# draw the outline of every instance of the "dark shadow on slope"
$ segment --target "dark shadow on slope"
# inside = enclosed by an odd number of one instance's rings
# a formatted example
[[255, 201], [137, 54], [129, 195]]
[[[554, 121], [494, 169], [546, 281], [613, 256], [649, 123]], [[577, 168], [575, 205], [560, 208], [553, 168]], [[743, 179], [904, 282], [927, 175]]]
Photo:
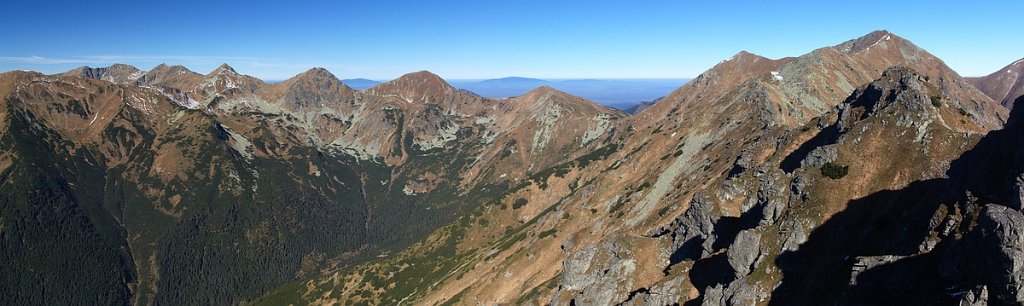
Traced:
[[[1015, 186], [1019, 177], [1024, 171], [1024, 125], [1024, 108], [1013, 108], [1005, 128], [1001, 130], [991, 132], [982, 139], [976, 146], [952, 163], [947, 175], [961, 178], [962, 187], [986, 202], [1002, 203], [1016, 209], [1021, 209], [1020, 199], [1017, 195]], [[1016, 98], [1015, 102], [1024, 103], [1024, 96]]]
[[947, 290], [945, 284], [941, 281], [942, 277], [939, 267], [942, 257], [937, 251], [917, 256], [904, 258], [891, 263], [878, 266], [860, 273], [856, 278], [856, 284], [845, 289], [837, 304], [842, 305], [956, 305], [958, 301], [957, 297]]
[[834, 144], [838, 139], [840, 135], [838, 126], [837, 124], [833, 124], [818, 132], [814, 137], [800, 145], [798, 148], [784, 158], [780, 164], [780, 168], [787, 173], [791, 173], [800, 167], [802, 162], [815, 148], [827, 145]]
[[[946, 190], [950, 182], [944, 178], [915, 182], [902, 190], [886, 190], [849, 202], [846, 210], [838, 213], [811, 233], [808, 240], [795, 251], [781, 253], [775, 262], [783, 274], [782, 284], [772, 293], [771, 305], [830, 305], [836, 303], [850, 282], [851, 273], [856, 257], [863, 256], [898, 255], [903, 256], [915, 254], [929, 232], [930, 221], [945, 195], [941, 190]], [[907, 293], [922, 283], [904, 283]]]
[[664, 275], [668, 275], [673, 266], [685, 260], [696, 260], [701, 257], [702, 245], [706, 239], [697, 236], [686, 241], [670, 255], [669, 263], [663, 271]]
[[[824, 305], [837, 304], [850, 305], [911, 304], [948, 304], [952, 301], [944, 288], [965, 281], [944, 279], [939, 274], [957, 275], [941, 268], [958, 268], [941, 266], [937, 262], [948, 252], [953, 252], [956, 240], [949, 238], [941, 241], [929, 253], [897, 260], [867, 270], [859, 274], [854, 285], [849, 285], [855, 256], [915, 255], [932, 227], [940, 226], [942, 220], [932, 220], [937, 210], [944, 206], [947, 212], [955, 211], [957, 202], [965, 203], [967, 192], [978, 198], [975, 203], [998, 203], [1020, 207], [1020, 199], [1017, 194], [1017, 179], [1024, 170], [1024, 125], [1020, 122], [1024, 117], [1024, 108], [1016, 108], [1012, 112], [1005, 128], [988, 134], [974, 147], [951, 162], [946, 178], [914, 182], [902, 189], [881, 191], [860, 199], [850, 201], [846, 209], [838, 213], [814, 230], [797, 251], [781, 253], [775, 262], [782, 272], [782, 284], [773, 291], [771, 305]], [[963, 219], [960, 224], [973, 222]]]
[[[840, 128], [840, 123], [836, 122], [820, 131], [813, 137], [784, 158], [779, 167], [787, 173], [791, 173], [800, 167], [802, 162], [815, 148], [836, 143], [842, 132]], [[868, 117], [875, 112], [880, 100], [884, 94], [882, 90], [874, 86], [868, 86], [861, 92], [856, 92], [845, 100], [841, 105], [847, 105], [846, 109], [841, 110], [840, 117], [845, 117], [849, 120], [861, 120]], [[889, 94], [885, 99], [891, 101], [895, 99], [895, 91]]]
[[714, 231], [716, 238], [712, 247], [716, 250], [722, 249], [732, 245], [736, 237], [741, 231], [754, 228], [758, 225], [763, 215], [765, 204], [758, 204], [753, 207], [738, 217], [721, 217], [715, 224]]
[[[689, 272], [689, 277], [691, 282], [695, 288], [708, 288], [717, 285], [724, 285], [733, 280], [735, 273], [729, 264], [726, 252], [722, 252], [707, 258], [697, 260]], [[704, 293], [702, 289], [699, 298], [689, 301], [684, 305], [700, 305], [693, 303], [698, 303], [703, 300]]]
[[[755, 228], [759, 223], [763, 214], [766, 204], [762, 203], [755, 206], [738, 217], [731, 217], [727, 216], [719, 218], [714, 224], [714, 229], [715, 239], [712, 244], [712, 250], [719, 250], [727, 247], [732, 244], [739, 232], [749, 229]], [[703, 245], [706, 239], [698, 236], [685, 241], [678, 249], [674, 250], [669, 259], [669, 263], [663, 271], [667, 276], [673, 266], [685, 260], [697, 260], [701, 259], [703, 249]]]

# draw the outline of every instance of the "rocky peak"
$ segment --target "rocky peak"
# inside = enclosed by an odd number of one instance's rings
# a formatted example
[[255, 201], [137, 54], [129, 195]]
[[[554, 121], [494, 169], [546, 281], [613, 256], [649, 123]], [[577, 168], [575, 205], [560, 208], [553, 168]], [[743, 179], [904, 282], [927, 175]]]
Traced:
[[745, 50], [741, 50], [725, 61], [728, 62], [732, 61], [743, 62], [752, 62], [762, 60], [769, 60], [768, 58], [749, 52]]
[[168, 65], [164, 63], [161, 63], [146, 73], [149, 74], [153, 74], [170, 75], [179, 74], [198, 75], [198, 73], [192, 71], [185, 67], [181, 65]]
[[1024, 59], [1020, 59], [989, 75], [977, 78], [970, 78], [967, 80], [984, 93], [995, 101], [1008, 108], [1012, 108], [1016, 99], [1024, 94], [1024, 78], [1020, 77], [1024, 74]]
[[91, 79], [100, 79], [102, 76], [102, 68], [93, 68], [89, 66], [81, 66], [70, 70], [61, 74], [61, 75], [81, 77]]
[[323, 68], [316, 67], [299, 74], [279, 84], [278, 99], [282, 99], [285, 104], [291, 107], [298, 108], [303, 108], [309, 106], [321, 106], [351, 100], [355, 91], [343, 83], [329, 71]]
[[884, 71], [880, 78], [862, 87], [856, 91], [840, 106], [840, 127], [845, 129], [850, 127], [851, 122], [861, 120], [882, 113], [895, 114], [905, 110], [912, 114], [924, 114], [931, 108], [927, 92], [930, 91], [923, 76], [914, 70], [903, 66], [895, 66]]
[[158, 82], [169, 78], [186, 77], [192, 77], [201, 76], [200, 74], [192, 71], [181, 65], [169, 65], [161, 63], [145, 73], [140, 81], [144, 83], [149, 83]]
[[522, 95], [522, 96], [527, 97], [538, 97], [546, 95], [557, 95], [561, 96], [570, 95], [567, 93], [563, 92], [551, 87], [546, 85], [542, 85]]
[[409, 99], [414, 99], [440, 95], [446, 93], [455, 91], [455, 88], [450, 85], [439, 76], [428, 71], [422, 71], [406, 74], [394, 80], [370, 88], [370, 92], [386, 94], [396, 94]]
[[514, 104], [537, 110], [552, 106], [578, 113], [580, 115], [593, 115], [601, 113], [614, 114], [618, 115], [618, 112], [607, 109], [591, 101], [556, 89], [546, 85], [542, 85], [520, 96], [511, 99]]
[[778, 78], [778, 71], [780, 67], [791, 60], [791, 58], [786, 58], [775, 60], [745, 51], [740, 52], [714, 66], [709, 70], [697, 78], [703, 81], [708, 81], [710, 85], [720, 81], [726, 84], [739, 84], [753, 78], [763, 77], [769, 74]]
[[741, 51], [718, 64], [711, 69], [712, 71], [735, 70], [748, 69], [753, 68], [774, 62], [773, 60], [747, 51]]
[[896, 45], [909, 43], [909, 42], [894, 34], [886, 30], [877, 30], [861, 37], [847, 41], [836, 46], [837, 49], [845, 53], [861, 53], [875, 46], [895, 44]]
[[142, 71], [137, 68], [131, 65], [118, 63], [115, 63], [108, 67], [107, 66], [108, 70], [123, 70]]
[[297, 75], [289, 80], [319, 81], [341, 82], [338, 78], [325, 68], [319, 67], [315, 67], [308, 70]]
[[315, 67], [297, 75], [283, 82], [284, 85], [289, 88], [294, 89], [304, 88], [306, 90], [317, 90], [321, 91], [325, 90], [334, 89], [349, 92], [354, 91], [334, 75], [325, 68]]
[[143, 72], [137, 68], [130, 65], [122, 64], [114, 64], [108, 67], [93, 68], [88, 66], [84, 66], [73, 69], [59, 75], [87, 78], [89, 79], [104, 80], [119, 84], [127, 84], [131, 83], [142, 75]]
[[201, 74], [192, 71], [180, 65], [171, 66], [161, 63], [139, 77], [135, 82], [141, 85], [158, 86], [167, 87], [183, 91], [190, 91], [200, 84], [206, 78]]
[[224, 63], [214, 70], [208, 74], [208, 76], [212, 76], [225, 74], [230, 75], [238, 75], [238, 73], [230, 66], [226, 63]]

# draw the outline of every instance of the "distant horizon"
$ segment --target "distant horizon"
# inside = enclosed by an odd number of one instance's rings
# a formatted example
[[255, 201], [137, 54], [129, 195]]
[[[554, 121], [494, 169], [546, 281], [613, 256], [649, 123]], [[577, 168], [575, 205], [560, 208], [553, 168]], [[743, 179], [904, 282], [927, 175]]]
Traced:
[[[427, 69], [415, 69], [387, 78], [379, 78], [360, 76], [339, 75], [330, 68], [321, 66], [311, 66], [292, 75], [281, 78], [266, 78], [240, 70], [231, 63], [226, 62], [218, 64], [207, 70], [203, 70], [190, 67], [188, 65], [169, 62], [162, 62], [152, 65], [148, 69], [138, 65], [122, 62], [87, 64], [74, 61], [67, 61], [60, 64], [53, 64], [67, 69], [57, 68], [46, 70], [15, 68], [2, 71], [0, 73], [4, 73], [12, 71], [33, 71], [49, 75], [62, 73], [82, 67], [97, 68], [105, 68], [117, 64], [129, 65], [143, 71], [148, 71], [160, 65], [183, 66], [191, 71], [205, 75], [215, 70], [221, 65], [226, 64], [230, 66], [240, 74], [257, 78], [265, 82], [280, 82], [286, 80], [310, 69], [319, 68], [327, 69], [340, 80], [351, 80], [362, 79], [380, 82], [385, 82], [396, 79], [406, 74], [421, 71], [427, 71], [435, 74], [447, 81], [482, 81], [512, 78], [535, 79], [555, 82], [573, 80], [690, 80], [700, 75], [688, 76], [642, 77], [610, 77], [606, 76], [588, 77], [537, 77], [517, 75], [493, 76], [495, 77], [451, 78]], [[963, 77], [981, 77], [998, 71], [1004, 67], [1018, 61], [1024, 61], [1024, 57], [1008, 62], [986, 74], [976, 75], [965, 74], [953, 68], [959, 74]], [[4, 66], [4, 62], [12, 58], [0, 56], [0, 66]], [[71, 63], [78, 64], [71, 66], [65, 66]], [[780, 58], [769, 58], [777, 61]], [[203, 68], [212, 64], [204, 64]], [[803, 54], [789, 56], [795, 57]], [[713, 65], [706, 68], [711, 69]]]
[[[579, 80], [597, 80], [606, 81], [629, 80], [689, 80], [695, 77], [562, 77], [556, 78], [534, 77], [514, 75], [479, 78], [449, 78], [425, 69], [415, 70], [404, 73], [391, 78], [383, 79], [354, 76], [350, 77], [340, 76], [336, 74], [328, 68], [318, 66], [314, 66], [307, 69], [322, 68], [327, 69], [340, 80], [367, 80], [381, 82], [387, 82], [398, 78], [405, 74], [412, 73], [419, 71], [427, 71], [436, 74], [446, 81], [459, 81], [457, 82], [496, 80], [512, 78], [533, 79], [556, 82], [560, 81]], [[81, 65], [62, 70], [52, 72], [27, 69], [13, 69], [4, 71], [0, 71], [2, 73], [13, 71], [32, 71], [50, 75], [64, 73], [74, 69], [85, 67], [92, 68], [107, 68], [113, 65], [119, 64], [128, 65], [144, 71], [148, 71], [162, 64], [172, 66], [183, 66], [190, 71], [205, 75], [216, 70], [216, 67], [207, 71], [203, 71], [191, 68], [185, 65], [170, 63], [162, 63], [154, 65], [148, 69], [130, 64], [115, 62], [115, 63], [100, 65]], [[295, 74], [288, 78], [274, 79], [268, 79], [246, 73], [237, 69], [230, 63], [221, 63], [232, 67], [238, 74], [254, 77], [265, 82], [281, 82], [304, 72], [305, 70]]]
[[[438, 3], [414, 1], [305, 1], [293, 3], [250, 1], [244, 3], [215, 1], [179, 3], [113, 0], [100, 3], [77, 1], [54, 3], [43, 1], [17, 1], [8, 4], [0, 23], [6, 30], [0, 36], [0, 70], [30, 70], [53, 74], [83, 65], [104, 66], [117, 62], [148, 68], [163, 62], [183, 65], [195, 71], [210, 71], [226, 61], [243, 73], [266, 80], [283, 80], [313, 67], [325, 67], [340, 78], [393, 79], [409, 71], [428, 70], [449, 79], [486, 79], [505, 76], [527, 76], [544, 79], [692, 78], [743, 49], [771, 59], [796, 56], [883, 29], [907, 39], [940, 58], [961, 75], [971, 77], [987, 75], [1024, 56], [1024, 31], [1020, 31], [1017, 13], [1024, 10], [1024, 1], [954, 2], [862, 0], [856, 7], [841, 2], [793, 1], [781, 3], [708, 3], [677, 1], [598, 3], [579, 1], [520, 1], [499, 3], [455, 0]], [[103, 12], [104, 18], [83, 19], [81, 12]]]

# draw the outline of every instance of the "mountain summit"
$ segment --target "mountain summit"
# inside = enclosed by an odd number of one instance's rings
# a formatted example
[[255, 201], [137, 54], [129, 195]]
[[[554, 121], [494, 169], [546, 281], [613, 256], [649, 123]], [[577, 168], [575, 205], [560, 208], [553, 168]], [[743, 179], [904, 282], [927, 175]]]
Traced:
[[224, 63], [214, 70], [210, 72], [207, 76], [211, 76], [223, 74], [238, 75], [234, 68], [233, 68], [229, 65], [226, 63]]
[[86, 66], [73, 69], [62, 74], [62, 75], [73, 76], [99, 80], [104, 80], [119, 84], [131, 84], [137, 79], [142, 76], [143, 72], [137, 68], [126, 64], [115, 64], [104, 68], [93, 68]]
[[410, 100], [417, 99], [421, 99], [432, 96], [437, 96], [456, 90], [439, 76], [428, 71], [424, 70], [403, 75], [396, 79], [374, 86], [369, 89], [371, 92], [396, 94]]
[[1008, 108], [1013, 108], [1015, 99], [1020, 96], [1024, 95], [1024, 64], [1024, 59], [1020, 59], [997, 71], [984, 77], [972, 78], [967, 79], [980, 90], [999, 103]]

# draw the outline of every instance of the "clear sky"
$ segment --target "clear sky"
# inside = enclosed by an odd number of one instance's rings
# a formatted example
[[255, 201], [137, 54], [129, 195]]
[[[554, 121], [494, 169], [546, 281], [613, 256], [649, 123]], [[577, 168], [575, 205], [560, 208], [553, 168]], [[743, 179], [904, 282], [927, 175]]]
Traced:
[[877, 29], [887, 29], [932, 52], [964, 76], [986, 75], [1024, 56], [1024, 1], [644, 1], [528, 1], [524, 0], [428, 1], [242, 1], [238, 0], [174, 1], [61, 1], [5, 0], [0, 18], [0, 71], [23, 69], [52, 73], [84, 65], [105, 66], [115, 62], [128, 63], [145, 70], [163, 62], [183, 65], [205, 74], [226, 61], [240, 72], [271, 80], [281, 80], [315, 66], [327, 68], [340, 78], [390, 79], [411, 71], [429, 70], [449, 79], [486, 78], [510, 76], [549, 78], [664, 78], [693, 77], [742, 49], [772, 58], [800, 55], [816, 48], [855, 38]]

